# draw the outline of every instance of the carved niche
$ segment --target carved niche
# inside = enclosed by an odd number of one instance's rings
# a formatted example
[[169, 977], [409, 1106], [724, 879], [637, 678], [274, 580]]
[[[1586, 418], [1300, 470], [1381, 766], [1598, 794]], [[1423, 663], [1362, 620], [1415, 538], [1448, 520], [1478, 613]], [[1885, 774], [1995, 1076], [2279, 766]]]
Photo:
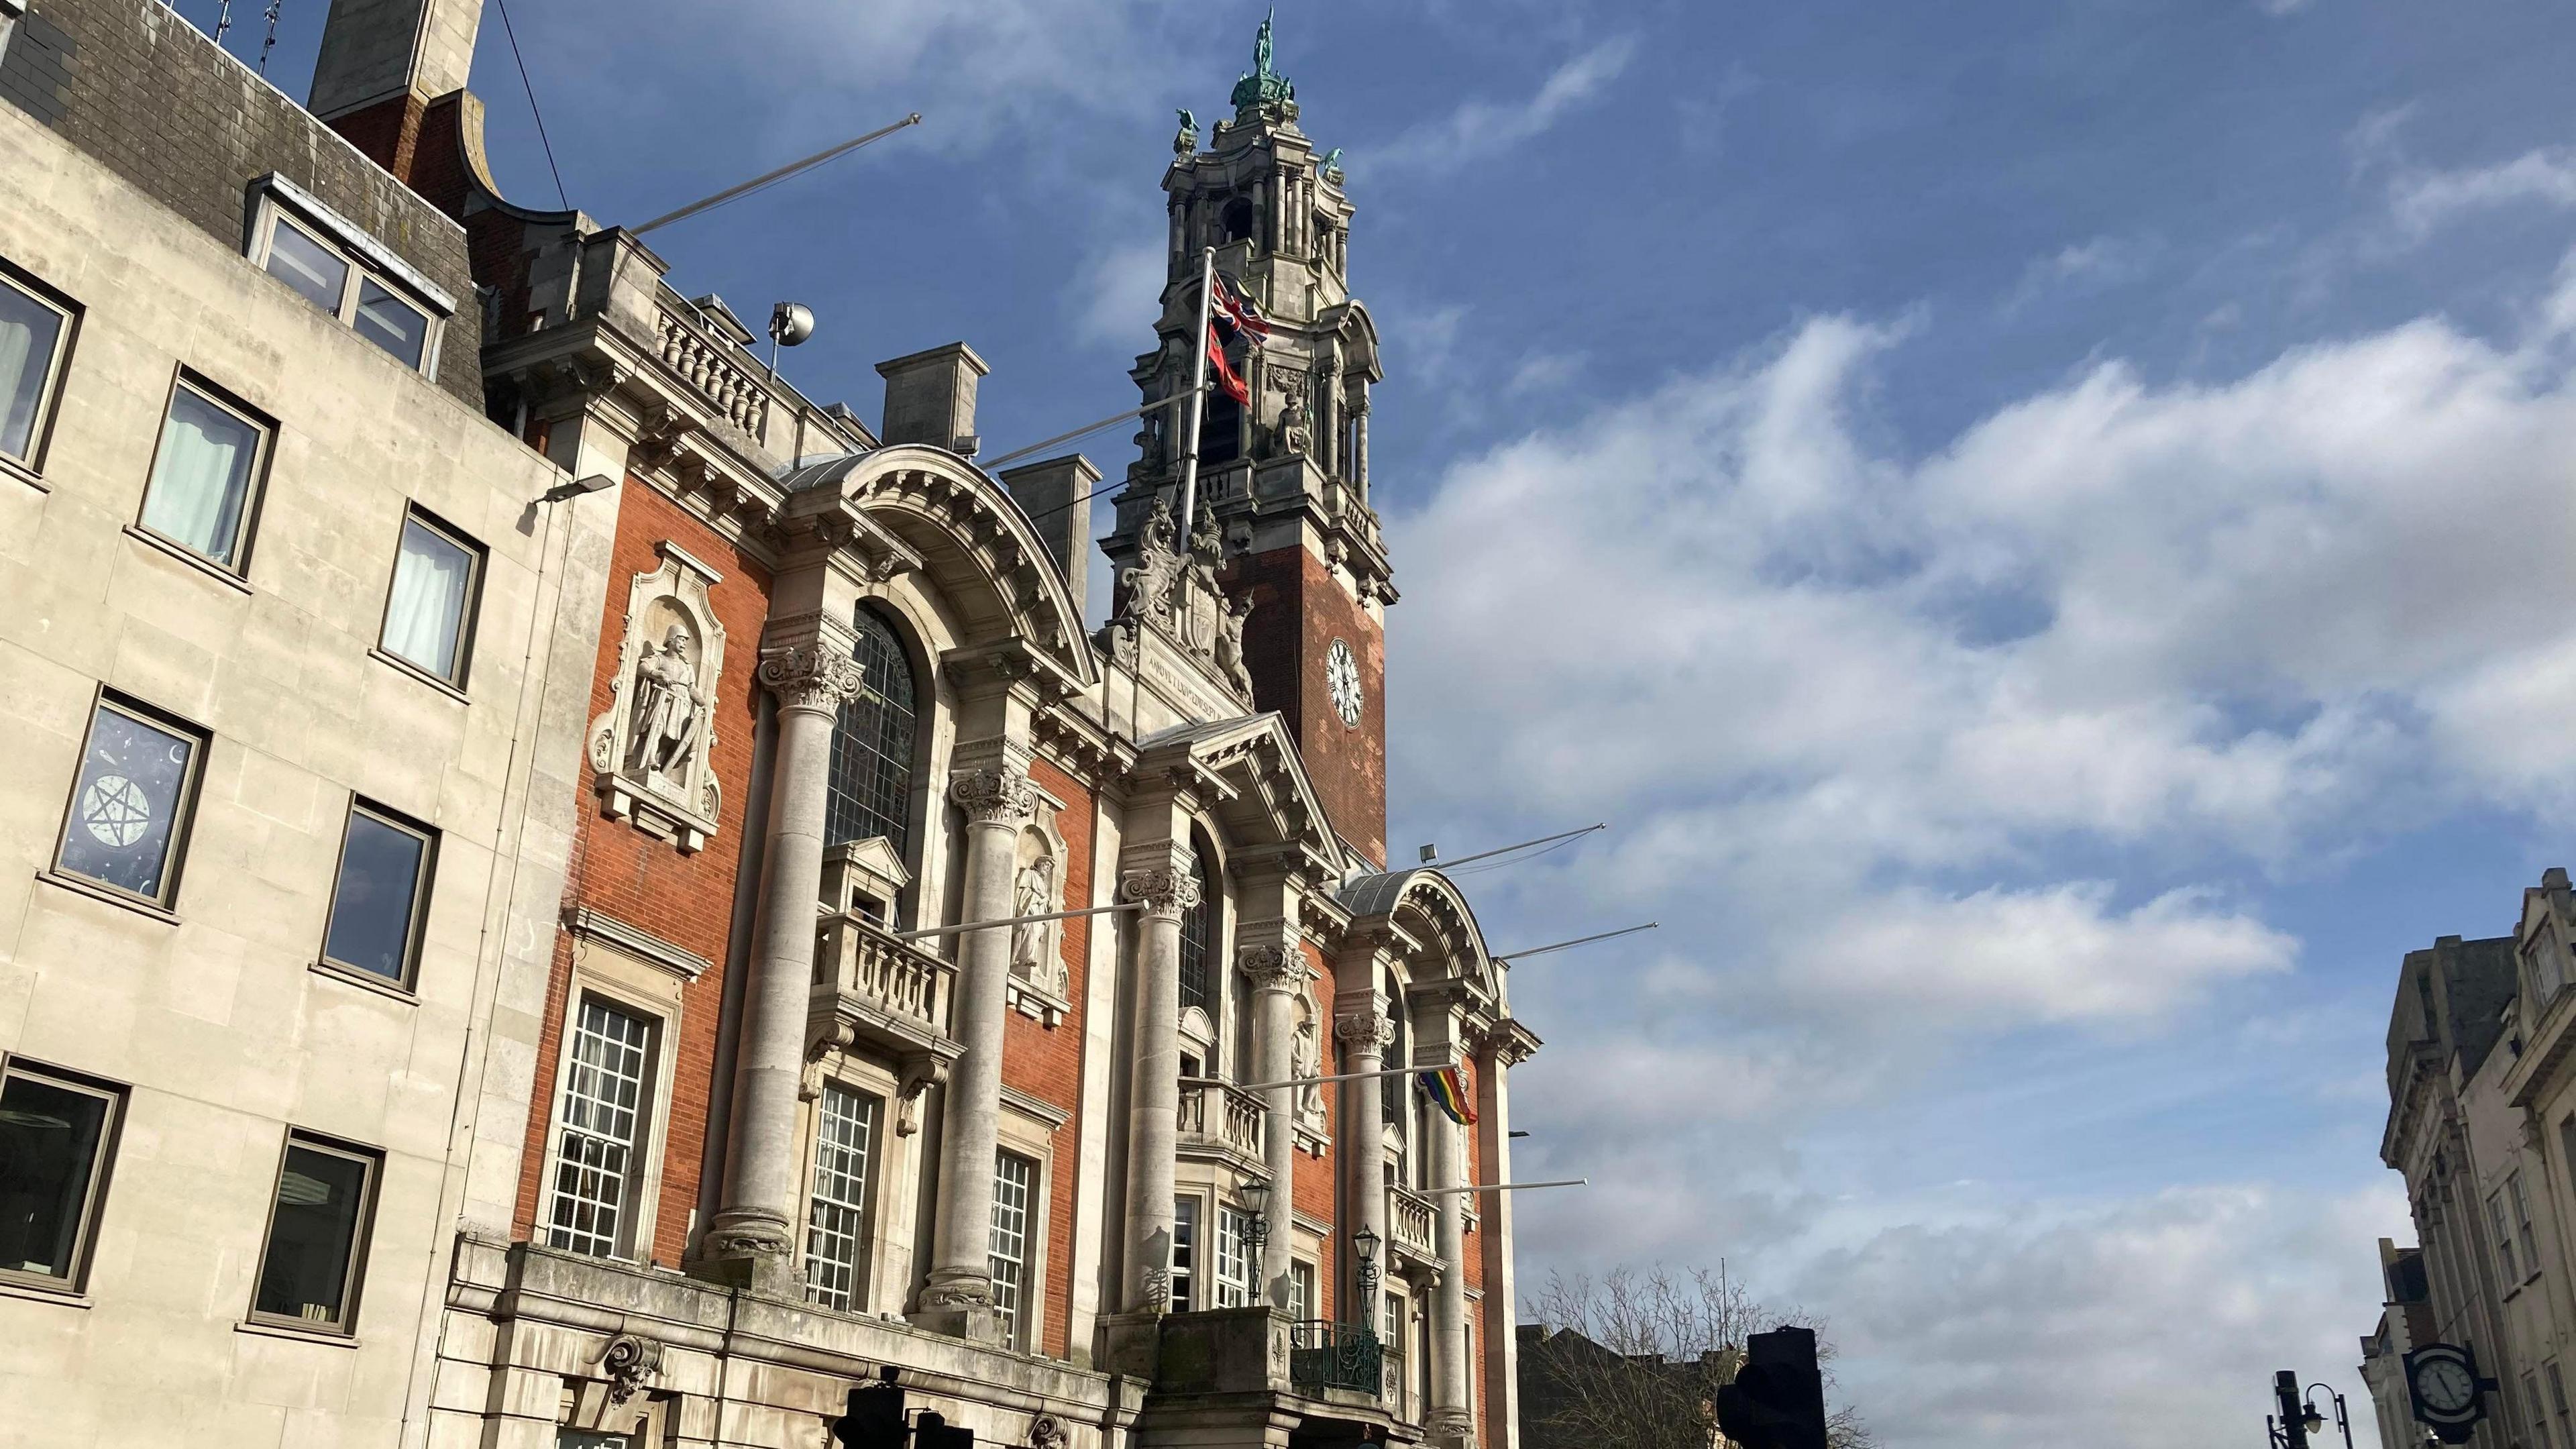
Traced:
[[604, 813], [674, 842], [682, 852], [695, 852], [719, 829], [721, 790], [712, 766], [715, 709], [726, 635], [712, 608], [708, 589], [722, 577], [672, 542], [659, 543], [660, 567], [632, 577], [609, 709], [592, 721], [587, 735], [589, 760]]
[[[1070, 973], [1064, 959], [1063, 920], [1019, 923], [1012, 928], [1010, 947], [1010, 998], [1013, 1008], [1051, 1028], [1059, 1024], [1070, 1005]], [[1011, 916], [1016, 917], [1053, 913], [1068, 909], [1063, 872], [1066, 850], [1055, 822], [1062, 805], [1042, 791], [1034, 792], [1034, 817], [1017, 832]]]

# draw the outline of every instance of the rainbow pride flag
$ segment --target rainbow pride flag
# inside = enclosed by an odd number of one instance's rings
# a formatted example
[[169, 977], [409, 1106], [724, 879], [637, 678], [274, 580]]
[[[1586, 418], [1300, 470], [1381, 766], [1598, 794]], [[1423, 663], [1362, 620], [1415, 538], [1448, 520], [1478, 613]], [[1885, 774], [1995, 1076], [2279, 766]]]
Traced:
[[1419, 1074], [1418, 1082], [1437, 1107], [1454, 1122], [1462, 1126], [1475, 1124], [1477, 1118], [1461, 1066], [1451, 1066]]

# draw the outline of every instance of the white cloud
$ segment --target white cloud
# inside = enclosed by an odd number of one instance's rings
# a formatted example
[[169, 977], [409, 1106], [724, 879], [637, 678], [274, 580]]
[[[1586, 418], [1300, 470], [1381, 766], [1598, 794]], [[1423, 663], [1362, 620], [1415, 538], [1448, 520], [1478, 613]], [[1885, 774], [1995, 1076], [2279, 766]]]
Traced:
[[1733, 991], [1768, 982], [1772, 999], [1835, 1003], [1847, 1030], [2131, 1017], [2177, 1009], [2222, 982], [2287, 966], [2291, 944], [2220, 892], [2169, 879], [2144, 890], [2105, 870], [2054, 876], [2044, 863], [2072, 846], [2155, 870], [2286, 869], [2336, 842], [2468, 804], [2539, 806], [2574, 794], [2576, 754], [2562, 727], [2576, 696], [2576, 585], [2549, 547], [2521, 563], [2512, 540], [2562, 540], [2576, 530], [2576, 391], [2543, 303], [2527, 344], [2499, 348], [2432, 320], [2295, 352], [2224, 386], [2153, 386], [2116, 361], [1998, 411], [1928, 458], [1888, 456], [1863, 416], [1871, 362], [1905, 331], [1822, 317], [1763, 351], [1458, 463], [1423, 510], [1390, 521], [1408, 595], [1395, 635], [1396, 776], [1429, 814], [1471, 817], [1509, 779], [1519, 816], [1617, 820], [1618, 842], [1569, 878], [1597, 899], [1654, 912], [1713, 943], [1696, 968]]
[[[2172, 1190], [2141, 1199], [2094, 1205], [2045, 1204], [1874, 1233], [1856, 1245], [1822, 1254], [1797, 1277], [1796, 1297], [1824, 1317], [1841, 1350], [1841, 1384], [1889, 1439], [1913, 1449], [1958, 1449], [2062, 1437], [2076, 1423], [2086, 1441], [2122, 1449], [2206, 1442], [2211, 1426], [2259, 1423], [2274, 1368], [2290, 1367], [2344, 1390], [2368, 1436], [2368, 1399], [2350, 1368], [2379, 1297], [2373, 1238], [2406, 1233], [2406, 1207], [2393, 1177], [2388, 1185], [2339, 1198], [2248, 1186]], [[2339, 1304], [2346, 1318], [2319, 1312]]]
[[1354, 148], [1358, 155], [1350, 164], [1354, 174], [1388, 172], [1409, 167], [1445, 165], [1504, 152], [1549, 130], [1568, 114], [1591, 101], [1620, 77], [1635, 55], [1636, 37], [1620, 36], [1596, 44], [1559, 65], [1527, 99], [1513, 102], [1469, 100], [1440, 120], [1415, 127], [1382, 146]]
[[2539, 148], [2507, 161], [2482, 167], [2453, 170], [2409, 170], [2390, 182], [2390, 204], [2395, 221], [2408, 236], [2419, 239], [2451, 221], [2475, 213], [2530, 202], [2562, 211], [2576, 206], [2576, 153], [2566, 148]]
[[1150, 351], [1155, 342], [1153, 328], [1167, 274], [1167, 259], [1160, 239], [1115, 246], [1096, 255], [1068, 287], [1064, 299], [1075, 315], [1075, 333], [1080, 340], [1134, 353]]
[[2069, 245], [2049, 255], [2034, 258], [2025, 266], [2022, 276], [2001, 309], [2009, 315], [2042, 298], [2069, 289], [2099, 289], [2135, 278], [2144, 270], [2153, 248], [2143, 241], [2110, 236], [2098, 236], [2083, 242]]

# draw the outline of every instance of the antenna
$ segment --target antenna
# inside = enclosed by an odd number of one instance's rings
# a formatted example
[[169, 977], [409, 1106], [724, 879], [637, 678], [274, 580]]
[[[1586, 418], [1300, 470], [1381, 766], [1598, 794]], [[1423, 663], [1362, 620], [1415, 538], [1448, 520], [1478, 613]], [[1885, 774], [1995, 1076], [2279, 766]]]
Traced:
[[271, 0], [264, 11], [267, 26], [257, 70], [264, 77], [267, 63], [276, 43], [278, 22], [283, 0]]

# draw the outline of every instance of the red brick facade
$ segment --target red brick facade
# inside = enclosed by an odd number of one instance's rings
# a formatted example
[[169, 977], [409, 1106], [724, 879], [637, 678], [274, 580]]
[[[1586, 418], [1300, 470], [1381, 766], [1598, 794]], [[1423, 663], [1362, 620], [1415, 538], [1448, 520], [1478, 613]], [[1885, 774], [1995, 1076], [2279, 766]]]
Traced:
[[[1383, 632], [1334, 577], [1323, 560], [1300, 546], [1247, 556], [1234, 562], [1227, 586], [1246, 590], [1254, 604], [1243, 642], [1258, 708], [1281, 713], [1297, 743], [1302, 764], [1335, 830], [1381, 867], [1386, 863], [1385, 658]], [[1363, 682], [1363, 712], [1357, 726], [1346, 725], [1332, 707], [1325, 664], [1334, 639], [1348, 642]]]
[[[1053, 1029], [1015, 1011], [1006, 1018], [1003, 1070], [1004, 1084], [1037, 1097], [1072, 1114], [1056, 1132], [1049, 1198], [1048, 1280], [1043, 1290], [1048, 1309], [1043, 1331], [1043, 1352], [1060, 1358], [1068, 1352], [1075, 1253], [1073, 1231], [1077, 1193], [1090, 1184], [1078, 1182], [1083, 1121], [1080, 1109], [1084, 1030], [1083, 1004], [1087, 990], [1091, 917], [1065, 920], [1060, 936], [1072, 1007]], [[1036, 786], [1064, 804], [1055, 822], [1066, 847], [1061, 865], [1062, 909], [1078, 909], [1091, 903], [1095, 806], [1091, 794], [1052, 762], [1035, 760], [1030, 775]]]
[[[636, 1245], [636, 1254], [674, 1267], [681, 1262], [698, 1193], [738, 867], [743, 849], [756, 719], [753, 668], [769, 607], [769, 579], [762, 567], [688, 512], [632, 478], [623, 490], [591, 698], [593, 716], [609, 710], [625, 628], [626, 580], [662, 566], [655, 545], [668, 539], [702, 560], [730, 560], [709, 598], [726, 633], [726, 662], [715, 703], [713, 768], [722, 790], [721, 830], [695, 855], [591, 808], [584, 810], [573, 849], [566, 908], [590, 907], [716, 963], [683, 991], [679, 1027], [662, 1045], [673, 1056], [672, 1091], [661, 1155], [660, 1191], [652, 1243]], [[536, 1071], [515, 1236], [532, 1236], [543, 1210], [545, 1160], [571, 976], [572, 938], [560, 935]]]

